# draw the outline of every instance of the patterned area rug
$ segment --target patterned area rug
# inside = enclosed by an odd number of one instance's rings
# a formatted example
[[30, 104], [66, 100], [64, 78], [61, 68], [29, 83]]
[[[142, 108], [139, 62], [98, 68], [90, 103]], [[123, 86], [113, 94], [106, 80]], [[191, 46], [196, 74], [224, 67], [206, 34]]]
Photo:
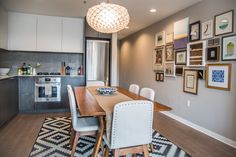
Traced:
[[[70, 155], [69, 142], [70, 138], [69, 131], [70, 122], [70, 118], [66, 117], [57, 117], [53, 118], [46, 118], [41, 129], [34, 145], [30, 154], [30, 157], [69, 157]], [[151, 157], [192, 157], [172, 143], [167, 139], [155, 131], [153, 133], [153, 139], [154, 149], [155, 149], [153, 153], [149, 152]], [[80, 138], [78, 143], [75, 155], [79, 157], [90, 157], [92, 153], [96, 141], [95, 137], [89, 136]], [[99, 152], [99, 156], [101, 156], [101, 149]], [[138, 155], [136, 156], [142, 157], [142, 155]], [[109, 157], [112, 157], [111, 152]]]

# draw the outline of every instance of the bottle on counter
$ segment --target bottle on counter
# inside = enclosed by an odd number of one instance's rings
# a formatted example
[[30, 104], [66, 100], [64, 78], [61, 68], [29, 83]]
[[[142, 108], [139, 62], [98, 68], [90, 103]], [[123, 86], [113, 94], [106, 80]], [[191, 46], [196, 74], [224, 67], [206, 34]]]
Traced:
[[33, 73], [33, 69], [31, 65], [29, 64], [28, 63], [27, 72], [27, 73], [25, 74], [30, 75]]
[[61, 65], [61, 75], [65, 75], [65, 62], [62, 62]]
[[81, 64], [78, 69], [78, 75], [83, 75], [83, 66]]
[[70, 75], [70, 70], [71, 70], [70, 66], [66, 66], [65, 70], [65, 74], [68, 75]]
[[27, 70], [26, 63], [23, 63], [22, 68], [22, 75], [26, 75], [27, 74]]
[[19, 76], [23, 74], [22, 68], [18, 68], [18, 74]]

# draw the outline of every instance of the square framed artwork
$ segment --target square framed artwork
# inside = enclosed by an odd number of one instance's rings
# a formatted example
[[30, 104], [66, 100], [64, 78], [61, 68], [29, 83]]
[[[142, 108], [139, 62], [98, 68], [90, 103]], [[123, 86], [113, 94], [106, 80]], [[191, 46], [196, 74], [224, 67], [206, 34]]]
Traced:
[[220, 90], [224, 90], [228, 91], [230, 90], [231, 80], [231, 64], [208, 64], [207, 67], [206, 82], [206, 86], [207, 88], [211, 88]]
[[176, 66], [175, 70], [176, 76], [183, 76], [183, 72], [184, 68], [183, 66]]
[[198, 91], [198, 71], [196, 70], [188, 69], [184, 69], [184, 75], [183, 90], [184, 92], [197, 95]]
[[222, 37], [222, 61], [225, 61], [236, 60], [236, 35], [232, 35], [230, 36]]
[[170, 61], [174, 61], [175, 56], [174, 53], [174, 49], [173, 44], [167, 44], [165, 48], [165, 61], [168, 61], [166, 62]]
[[155, 46], [158, 46], [156, 47], [161, 46], [165, 45], [165, 31], [160, 31], [162, 32], [158, 32], [155, 36]]
[[175, 63], [173, 62], [166, 62], [165, 64], [165, 68], [164, 72], [165, 76], [174, 77], [175, 77]]
[[159, 70], [163, 71], [164, 69], [164, 49], [165, 51], [164, 47], [160, 47], [156, 48], [153, 52], [153, 69], [154, 71]]
[[202, 39], [206, 39], [214, 37], [213, 36], [213, 20], [210, 20], [202, 23], [202, 29], [201, 27], [202, 34], [201, 32], [202, 36]]
[[220, 44], [220, 38], [216, 38], [208, 40], [208, 45], [207, 43], [208, 47], [215, 46], [219, 46]]
[[234, 10], [231, 10], [226, 12], [215, 16], [214, 20], [215, 24], [214, 25], [215, 29], [213, 30], [215, 30], [215, 34], [216, 36], [225, 34], [232, 33], [234, 28], [233, 29], [234, 25], [234, 20], [233, 22], [234, 16]]
[[219, 61], [220, 47], [221, 46], [216, 46], [212, 47], [208, 47], [206, 53], [206, 60], [209, 62]]
[[159, 81], [164, 82], [164, 73], [162, 72], [157, 72], [156, 75], [156, 81]]
[[186, 65], [187, 61], [187, 50], [185, 49], [183, 50], [179, 50], [175, 51], [175, 64], [178, 65]]
[[200, 21], [196, 21], [198, 22], [191, 23], [189, 27], [189, 31], [190, 29], [189, 34], [189, 41], [191, 42], [200, 40], [201, 30], [200, 25]]

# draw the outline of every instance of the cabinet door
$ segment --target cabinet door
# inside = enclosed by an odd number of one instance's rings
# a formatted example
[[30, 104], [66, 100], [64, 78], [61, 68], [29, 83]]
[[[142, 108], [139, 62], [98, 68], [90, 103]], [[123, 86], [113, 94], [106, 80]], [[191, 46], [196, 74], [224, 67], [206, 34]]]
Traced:
[[38, 16], [29, 14], [15, 13], [12, 12], [8, 13], [8, 49], [11, 50], [33, 51], [37, 50], [36, 49], [36, 39], [37, 17]]
[[8, 45], [8, 31], [7, 33], [8, 27], [7, 29], [8, 25], [8, 15], [7, 11], [6, 11], [2, 8], [0, 8], [0, 48], [5, 49], [7, 49]]
[[58, 17], [48, 16], [43, 16], [39, 15], [38, 17], [37, 34], [37, 51], [45, 51], [60, 52], [61, 50], [62, 32], [62, 18]]
[[83, 48], [84, 42], [83, 38], [84, 34], [84, 20], [79, 18], [63, 18], [63, 22], [62, 39], [62, 51], [65, 52], [83, 53]]

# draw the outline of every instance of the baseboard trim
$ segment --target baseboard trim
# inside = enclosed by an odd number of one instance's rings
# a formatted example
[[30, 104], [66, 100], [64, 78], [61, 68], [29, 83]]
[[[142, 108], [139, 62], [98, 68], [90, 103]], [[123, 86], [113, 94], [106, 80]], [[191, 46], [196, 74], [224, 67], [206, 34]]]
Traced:
[[187, 120], [173, 114], [168, 111], [164, 111], [160, 112], [167, 116], [180, 122], [188, 126], [205, 134], [226, 144], [232, 147], [236, 148], [236, 141], [234, 141], [230, 139], [216, 133], [200, 126], [193, 123]]

